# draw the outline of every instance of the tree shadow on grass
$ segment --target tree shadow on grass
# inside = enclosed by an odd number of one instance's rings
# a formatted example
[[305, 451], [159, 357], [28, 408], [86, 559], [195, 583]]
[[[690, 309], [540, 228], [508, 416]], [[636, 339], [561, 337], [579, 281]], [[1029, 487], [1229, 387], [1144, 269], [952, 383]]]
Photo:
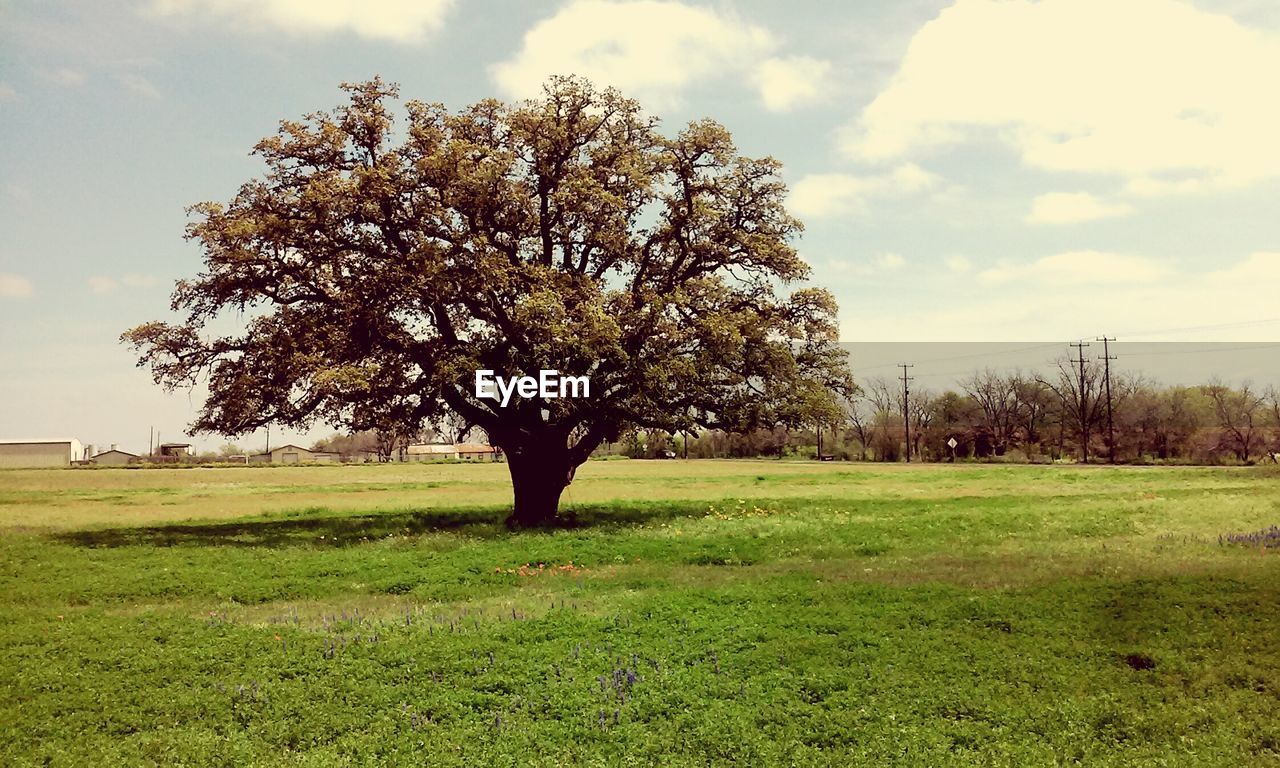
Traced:
[[154, 526], [104, 528], [56, 533], [50, 537], [61, 542], [90, 548], [202, 546], [213, 547], [351, 546], [389, 537], [410, 537], [429, 533], [454, 532], [477, 538], [545, 534], [559, 530], [638, 526], [658, 521], [705, 514], [706, 503], [653, 505], [630, 502], [606, 505], [579, 506], [562, 511], [560, 519], [546, 527], [511, 530], [506, 524], [509, 508], [465, 508], [399, 511], [337, 515], [326, 509], [320, 508], [286, 518], [252, 518], [210, 523], [177, 523]]

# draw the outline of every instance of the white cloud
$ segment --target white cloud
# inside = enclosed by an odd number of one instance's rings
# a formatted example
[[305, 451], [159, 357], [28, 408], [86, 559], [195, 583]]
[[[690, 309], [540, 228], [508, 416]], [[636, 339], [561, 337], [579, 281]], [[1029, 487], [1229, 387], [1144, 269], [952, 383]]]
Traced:
[[1245, 27], [1228, 17], [1203, 11], [1179, 0], [960, 0], [917, 31], [895, 76], [842, 138], [842, 149], [851, 157], [871, 161], [894, 160], [937, 146], [962, 143], [976, 135], [994, 137], [1016, 149], [1026, 165], [1043, 170], [1106, 174], [1120, 177], [1135, 194], [1166, 194], [1219, 185], [1237, 185], [1280, 175], [1280, 114], [1270, 98], [1280, 84], [1280, 39]]
[[141, 75], [136, 73], [126, 73], [117, 76], [116, 79], [127, 89], [135, 94], [148, 99], [160, 99], [161, 95], [158, 89], [148, 79]]
[[897, 253], [888, 252], [879, 254], [876, 256], [873, 262], [877, 270], [882, 271], [891, 271], [899, 269], [905, 265], [905, 258]]
[[156, 276], [148, 275], [126, 274], [120, 280], [121, 284], [128, 287], [143, 288], [153, 287], [159, 284], [160, 280]]
[[0, 297], [9, 298], [23, 298], [32, 295], [33, 291], [32, 283], [26, 278], [16, 274], [10, 273], [0, 273]]
[[1275, 289], [1280, 289], [1280, 252], [1259, 252], [1251, 254], [1248, 258], [1225, 269], [1213, 271], [1207, 275], [1207, 279], [1214, 284], [1248, 289], [1250, 293], [1263, 292], [1275, 296]]
[[6, 183], [3, 188], [5, 196], [17, 202], [22, 203], [30, 202], [33, 198], [32, 192], [27, 188], [21, 185], [14, 183]]
[[38, 74], [43, 78], [48, 81], [63, 87], [77, 87], [83, 84], [87, 78], [83, 71], [69, 67], [60, 67], [55, 69], [45, 70], [38, 70]]
[[793, 186], [788, 198], [788, 208], [798, 216], [818, 218], [863, 210], [868, 200], [876, 198], [899, 198], [922, 193], [937, 188], [941, 182], [938, 177], [912, 163], [907, 163], [897, 167], [888, 173], [875, 175], [859, 175], [840, 173], [812, 174], [804, 177]]
[[1042, 194], [1033, 200], [1032, 209], [1025, 220], [1029, 223], [1050, 224], [1066, 224], [1127, 215], [1133, 212], [1133, 206], [1121, 203], [1105, 203], [1089, 193], [1058, 193]]
[[844, 273], [867, 277], [884, 273], [897, 271], [906, 265], [906, 260], [902, 255], [891, 252], [886, 252], [875, 255], [868, 261], [856, 262], [838, 258], [827, 260], [824, 265], [824, 269], [837, 274]]
[[970, 259], [962, 255], [956, 254], [945, 257], [944, 263], [949, 270], [954, 273], [968, 273], [972, 268], [972, 263]]
[[105, 276], [90, 276], [87, 281], [90, 289], [95, 295], [106, 295], [114, 293], [122, 287], [133, 288], [149, 288], [157, 285], [161, 282], [157, 277], [150, 275], [127, 274], [118, 278]]
[[[1123, 278], [1101, 283], [1070, 279], [1056, 280], [1061, 271], [1049, 267], [1030, 277], [1054, 280], [1051, 290], [1036, 290], [1034, 284], [1004, 284], [996, 302], [993, 297], [993, 283], [982, 272], [974, 285], [949, 275], [947, 301], [920, 307], [905, 315], [886, 310], [896, 299], [863, 302], [842, 312], [842, 339], [889, 341], [1025, 341], [1089, 339], [1104, 333], [1123, 336], [1121, 341], [1172, 340], [1169, 329], [1185, 329], [1177, 335], [1183, 340], [1220, 341], [1277, 341], [1277, 323], [1263, 321], [1276, 319], [1274, 297], [1280, 289], [1280, 252], [1261, 252], [1214, 271], [1180, 271], [1146, 263], [1134, 265]], [[1100, 270], [1115, 262], [1118, 254], [1103, 254], [1093, 260], [1077, 259], [1080, 268], [1093, 267]], [[1134, 280], [1134, 270], [1143, 278]]]
[[365, 38], [403, 43], [417, 42], [439, 31], [454, 0], [152, 0], [150, 11], [161, 16], [193, 18], [198, 21], [220, 21], [236, 28], [252, 27], [282, 31], [289, 34], [329, 34], [351, 32]]
[[[776, 47], [768, 30], [712, 10], [664, 0], [637, 0], [630, 2], [605, 2], [601, 0], [577, 0], [560, 9], [555, 15], [534, 25], [525, 35], [520, 49], [513, 57], [491, 67], [491, 76], [505, 96], [517, 98], [537, 97], [545, 80], [552, 75], [581, 75], [600, 85], [612, 86], [652, 108], [674, 104], [685, 90], [712, 77], [751, 70]], [[780, 85], [772, 97], [780, 103], [796, 97]]]
[[1150, 282], [1168, 275], [1170, 271], [1165, 265], [1145, 257], [1088, 250], [1080, 250], [1049, 255], [1025, 264], [1006, 263], [983, 271], [978, 275], [982, 281], [989, 283], [1006, 283], [1014, 281], [1030, 281], [1052, 283], [1056, 285], [1071, 284], [1134, 283]]
[[119, 287], [119, 283], [115, 279], [104, 276], [90, 276], [87, 281], [91, 291], [97, 295], [106, 295], [115, 292]]
[[16, 90], [11, 86], [4, 82], [0, 82], [0, 102], [1, 102], [16, 98], [17, 94]]
[[830, 87], [827, 81], [831, 66], [828, 62], [805, 56], [782, 58], [769, 58], [760, 63], [754, 74], [764, 104], [769, 111], [782, 112], [822, 100]]

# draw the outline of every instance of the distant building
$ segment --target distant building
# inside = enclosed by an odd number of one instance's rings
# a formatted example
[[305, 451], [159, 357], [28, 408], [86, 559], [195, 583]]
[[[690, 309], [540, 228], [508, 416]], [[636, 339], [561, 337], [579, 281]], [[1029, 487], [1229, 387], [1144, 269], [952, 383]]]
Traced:
[[141, 457], [137, 455], [120, 450], [113, 446], [110, 450], [102, 452], [90, 457], [91, 463], [101, 466], [124, 466], [141, 462]]
[[454, 444], [444, 444], [428, 443], [426, 444], [409, 444], [405, 451], [405, 460], [410, 462], [442, 460], [459, 458]]
[[14, 440], [0, 441], [0, 467], [65, 467], [76, 461], [84, 460], [84, 448], [78, 439], [53, 439], [51, 440]]
[[500, 450], [493, 446], [483, 444], [463, 443], [456, 444], [438, 443], [410, 444], [405, 451], [405, 460], [410, 462], [423, 461], [450, 460], [481, 461], [495, 461], [500, 455]]
[[159, 455], [168, 457], [179, 458], [183, 458], [191, 455], [191, 444], [183, 443], [162, 443], [158, 448]]
[[502, 452], [497, 447], [485, 444], [463, 443], [454, 445], [459, 459], [465, 460], [488, 461], [496, 461]]
[[251, 455], [248, 460], [251, 463], [274, 463], [293, 464], [311, 462], [340, 462], [340, 455], [336, 453], [314, 451], [290, 444], [277, 447], [266, 453]]

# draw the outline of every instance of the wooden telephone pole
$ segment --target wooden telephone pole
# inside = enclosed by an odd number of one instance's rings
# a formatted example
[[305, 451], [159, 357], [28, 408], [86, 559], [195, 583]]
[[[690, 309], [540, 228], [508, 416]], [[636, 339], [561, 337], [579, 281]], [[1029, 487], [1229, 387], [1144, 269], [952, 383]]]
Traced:
[[1088, 394], [1086, 389], [1085, 366], [1086, 362], [1083, 352], [1084, 348], [1090, 346], [1088, 343], [1079, 342], [1069, 345], [1077, 348], [1077, 358], [1072, 358], [1070, 362], [1079, 364], [1079, 392], [1078, 402], [1082, 439], [1082, 460], [1084, 464], [1088, 464], [1089, 458], [1088, 449], [1089, 435], [1088, 412]]
[[1116, 462], [1112, 402], [1110, 370], [1109, 362], [1118, 358], [1110, 355], [1108, 343], [1117, 339], [1104, 336], [1095, 339], [1104, 343], [1104, 354], [1101, 358], [1104, 362], [1105, 395], [1107, 403], [1108, 457], [1109, 463], [1113, 464]]
[[909, 391], [908, 382], [914, 378], [907, 376], [907, 369], [915, 366], [912, 364], [898, 364], [903, 372], [900, 379], [903, 384], [903, 391], [902, 410], [904, 421], [905, 449], [905, 454], [906, 462], [910, 464], [911, 458], [911, 441], [908, 400], [909, 396]]

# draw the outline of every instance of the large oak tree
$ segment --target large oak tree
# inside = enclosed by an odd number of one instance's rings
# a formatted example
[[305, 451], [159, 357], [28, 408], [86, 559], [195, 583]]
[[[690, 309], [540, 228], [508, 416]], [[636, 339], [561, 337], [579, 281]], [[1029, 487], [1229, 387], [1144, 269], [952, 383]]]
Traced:
[[[205, 263], [201, 275], [178, 283], [171, 302], [182, 322], [150, 322], [123, 334], [158, 382], [172, 389], [207, 381], [210, 395], [192, 429], [234, 435], [271, 423], [304, 427], [318, 420], [355, 429], [414, 429], [449, 416], [480, 428], [506, 453], [515, 491], [514, 524], [537, 525], [554, 519], [562, 491], [594, 448], [629, 428], [690, 429], [698, 426], [736, 430], [764, 424], [803, 423], [834, 407], [830, 393], [851, 387], [844, 356], [836, 344], [836, 305], [828, 291], [802, 285], [810, 270], [791, 245], [801, 226], [785, 209], [778, 161], [739, 156], [727, 130], [711, 120], [694, 122], [669, 138], [635, 101], [575, 78], [556, 78], [536, 100], [511, 105], [488, 99], [454, 114], [439, 104], [406, 102], [407, 121], [392, 119], [397, 88], [378, 79], [345, 86], [347, 103], [282, 125], [254, 148], [267, 167], [263, 176], [244, 184], [231, 202], [193, 205], [188, 237], [201, 244]], [[514, 398], [506, 407], [474, 395], [476, 369], [493, 369], [501, 376], [535, 375], [543, 368], [591, 378], [589, 399]]]

